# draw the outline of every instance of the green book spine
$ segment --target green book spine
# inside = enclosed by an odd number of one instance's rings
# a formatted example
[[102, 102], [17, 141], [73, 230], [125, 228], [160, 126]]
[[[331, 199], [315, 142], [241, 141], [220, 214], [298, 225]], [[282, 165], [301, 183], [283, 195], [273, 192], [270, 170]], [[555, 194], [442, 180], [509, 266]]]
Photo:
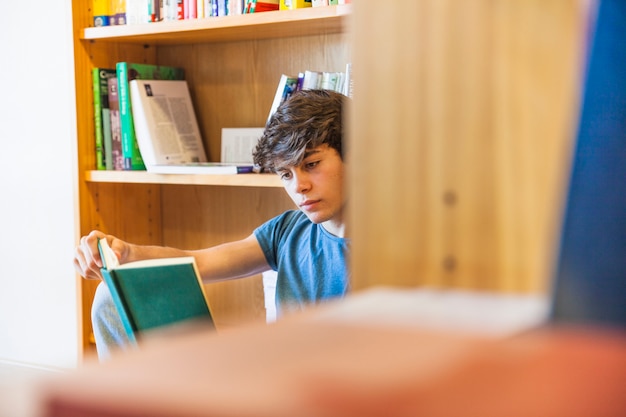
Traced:
[[132, 116], [132, 104], [130, 98], [130, 89], [129, 82], [134, 79], [161, 79], [180, 80], [184, 79], [184, 71], [182, 68], [149, 64], [142, 64], [126, 62], [118, 62], [116, 65], [120, 111], [121, 137], [123, 158], [124, 158], [124, 170], [146, 170], [145, 165], [141, 156], [134, 129], [134, 124]]

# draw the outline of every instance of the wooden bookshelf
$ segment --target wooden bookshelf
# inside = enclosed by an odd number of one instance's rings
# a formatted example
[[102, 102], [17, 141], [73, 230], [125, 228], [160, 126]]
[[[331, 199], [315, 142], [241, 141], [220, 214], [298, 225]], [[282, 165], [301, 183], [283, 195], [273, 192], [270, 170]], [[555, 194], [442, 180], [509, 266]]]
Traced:
[[[269, 174], [213, 175], [160, 175], [142, 172], [95, 171], [92, 95], [90, 72], [93, 67], [114, 68], [116, 62], [123, 61], [182, 66], [185, 70], [209, 161], [219, 161], [221, 129], [225, 127], [258, 127], [264, 125], [281, 74], [308, 70], [343, 71], [350, 60], [350, 48], [347, 38], [350, 5], [288, 11], [265, 12], [257, 14], [126, 26], [92, 28], [91, 0], [74, 0], [72, 4], [75, 65], [77, 119], [77, 169], [78, 177], [76, 207], [78, 228], [76, 239], [95, 228], [135, 243], [165, 245], [191, 249], [210, 246], [247, 236], [261, 223], [288, 209], [295, 207], [282, 188], [279, 177]], [[252, 321], [264, 321], [265, 313], [261, 275], [237, 281], [207, 285], [207, 293], [219, 327], [234, 326]], [[77, 278], [79, 305], [80, 351], [87, 355], [94, 353], [91, 331], [90, 309], [97, 282]]]
[[85, 40], [94, 40], [110, 42], [130, 42], [144, 44], [175, 44], [193, 42], [219, 42], [279, 38], [284, 37], [286, 33], [290, 36], [316, 36], [344, 32], [347, 20], [351, 10], [351, 5], [343, 5], [329, 7], [309, 8], [278, 12], [269, 12], [179, 21], [165, 21], [149, 24], [84, 28], [81, 38]]
[[[90, 69], [124, 60], [184, 66], [210, 160], [218, 160], [222, 127], [262, 127], [281, 73], [294, 74], [306, 69], [341, 71], [352, 61], [356, 86], [348, 121], [348, 227], [351, 243], [352, 290], [379, 285], [455, 288], [510, 292], [544, 292], [550, 289], [577, 119], [588, 26], [588, 2], [579, 0], [499, 2], [488, 0], [427, 0], [402, 3], [402, 7], [380, 7], [379, 1], [359, 0], [348, 6], [265, 13], [251, 16], [115, 28], [91, 28], [90, 0], [74, 0], [73, 5], [78, 141], [77, 147], [78, 187], [77, 209], [80, 234], [98, 228], [136, 242], [188, 247], [206, 246], [245, 236], [261, 222], [293, 206], [275, 179], [260, 177], [163, 177], [137, 173], [96, 173], [93, 137]], [[260, 277], [212, 286], [207, 291], [219, 320], [228, 325], [264, 318]], [[89, 348], [89, 310], [94, 284], [79, 279], [84, 348]]]

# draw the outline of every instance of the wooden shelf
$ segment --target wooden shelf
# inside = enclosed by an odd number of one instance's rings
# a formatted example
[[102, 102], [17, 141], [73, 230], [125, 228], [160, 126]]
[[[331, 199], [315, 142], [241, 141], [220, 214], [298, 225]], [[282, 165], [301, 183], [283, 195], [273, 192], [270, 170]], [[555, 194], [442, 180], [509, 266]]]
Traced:
[[208, 185], [238, 187], [259, 187], [282, 188], [282, 184], [279, 177], [274, 174], [242, 174], [230, 175], [168, 174], [161, 174], [149, 173], [145, 171], [112, 171], [93, 170], [85, 172], [85, 179], [87, 182], [110, 183], [158, 184], [197, 185]]
[[345, 32], [345, 26], [351, 10], [351, 5], [333, 6], [269, 12], [241, 15], [178, 21], [167, 21], [134, 25], [98, 27], [85, 28], [81, 40], [138, 43], [159, 45], [201, 42], [217, 42], [262, 39], [285, 37], [285, 33], [294, 36], [318, 35]]

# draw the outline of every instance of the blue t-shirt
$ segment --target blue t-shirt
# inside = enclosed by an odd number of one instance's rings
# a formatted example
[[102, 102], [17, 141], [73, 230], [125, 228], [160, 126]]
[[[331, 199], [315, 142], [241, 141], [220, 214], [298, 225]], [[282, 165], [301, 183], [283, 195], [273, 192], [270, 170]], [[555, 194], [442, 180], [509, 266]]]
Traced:
[[349, 249], [349, 240], [329, 234], [321, 225], [312, 223], [302, 211], [292, 209], [270, 220], [257, 228], [254, 233], [271, 268], [277, 272], [276, 293], [276, 302], [277, 314], [304, 308], [307, 304], [314, 303], [345, 295], [349, 284], [347, 257]]

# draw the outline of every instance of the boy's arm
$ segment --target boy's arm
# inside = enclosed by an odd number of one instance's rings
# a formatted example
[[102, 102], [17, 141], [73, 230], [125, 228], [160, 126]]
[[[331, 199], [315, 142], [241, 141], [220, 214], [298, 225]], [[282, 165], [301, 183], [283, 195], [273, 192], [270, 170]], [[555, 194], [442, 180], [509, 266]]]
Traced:
[[103, 265], [97, 246], [98, 238], [106, 238], [121, 264], [138, 260], [170, 257], [195, 256], [203, 281], [216, 281], [244, 277], [263, 272], [270, 269], [262, 250], [254, 234], [239, 241], [232, 242], [201, 250], [188, 251], [170, 247], [137, 245], [128, 243], [111, 235], [107, 235], [98, 231], [93, 231], [81, 239], [80, 245], [76, 249], [74, 264], [77, 271], [81, 276], [91, 279], [102, 279], [100, 269]]
[[254, 234], [252, 234], [246, 238], [238, 241], [225, 243], [217, 246], [205, 249], [186, 252], [195, 257], [201, 276], [205, 282], [224, 280], [249, 276], [261, 273], [270, 269], [263, 252]]

